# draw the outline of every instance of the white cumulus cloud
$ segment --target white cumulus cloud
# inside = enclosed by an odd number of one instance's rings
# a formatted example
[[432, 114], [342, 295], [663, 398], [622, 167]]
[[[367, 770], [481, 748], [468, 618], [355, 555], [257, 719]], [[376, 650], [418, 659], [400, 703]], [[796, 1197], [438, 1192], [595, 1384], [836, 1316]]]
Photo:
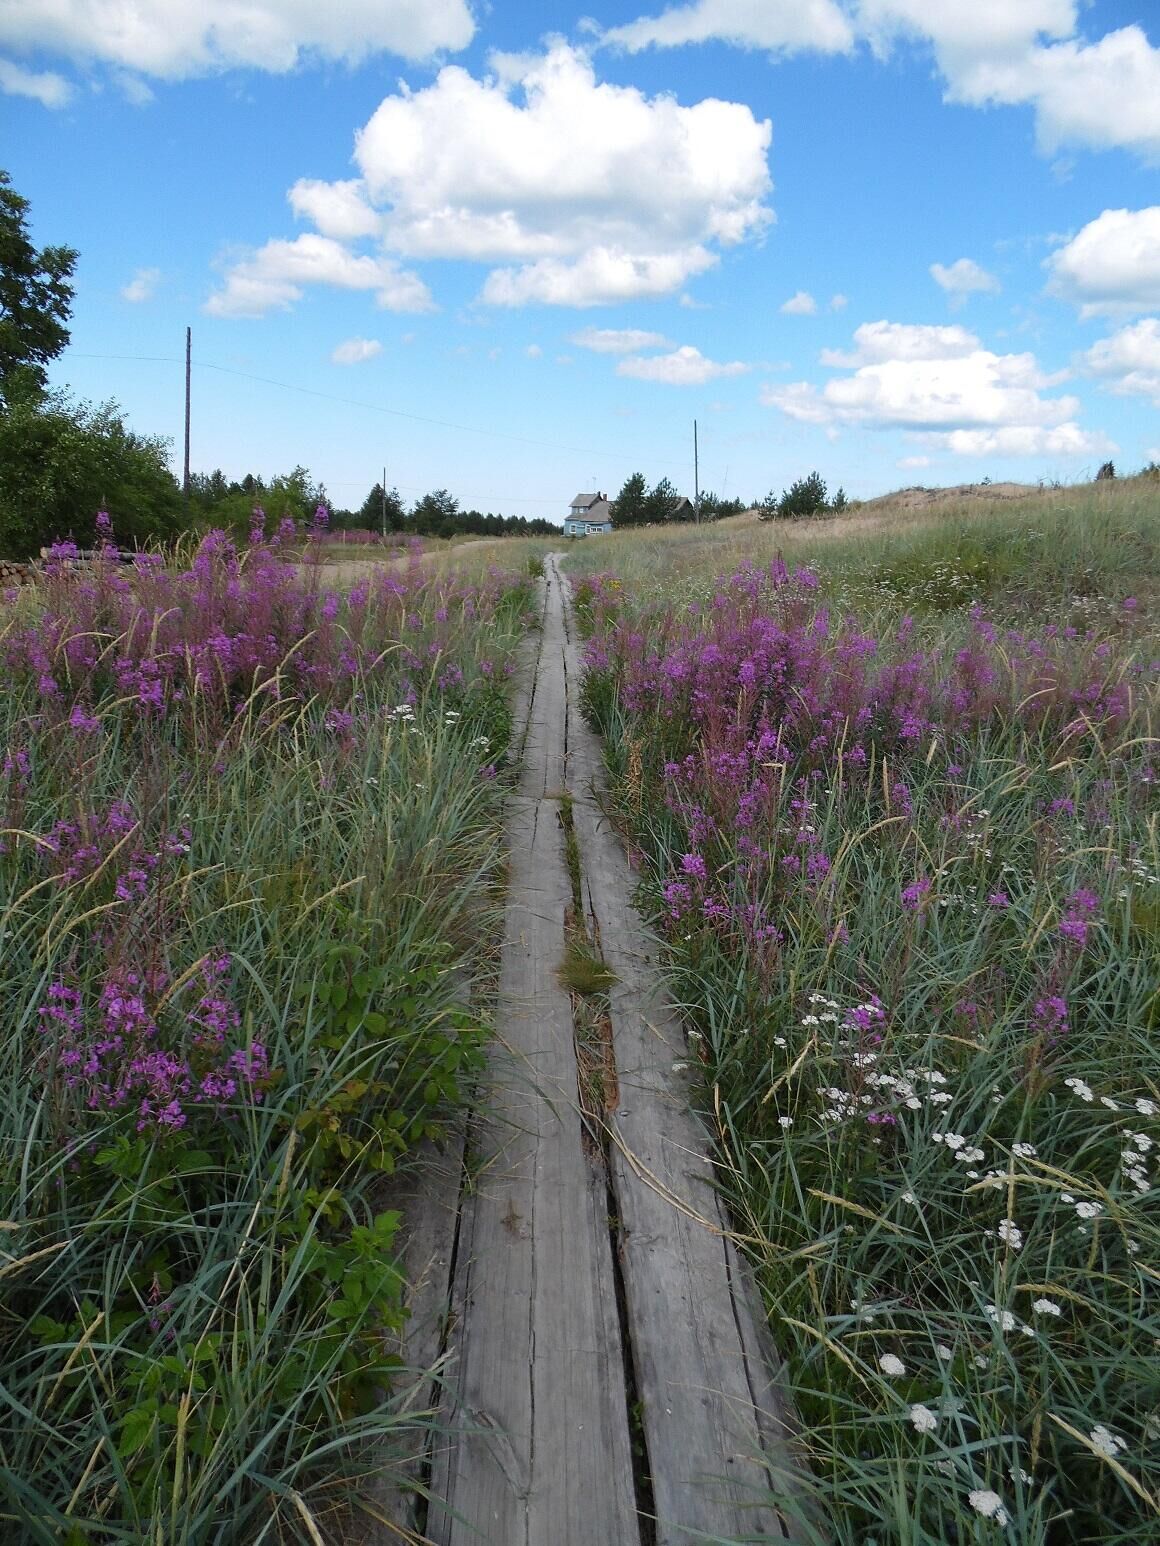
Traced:
[[135, 304], [145, 303], [153, 298], [161, 278], [161, 271], [155, 267], [144, 267], [136, 270], [131, 280], [120, 290], [121, 297], [128, 302]]
[[799, 289], [795, 294], [785, 301], [779, 309], [781, 313], [789, 315], [814, 315], [817, 310], [817, 302], [811, 293]]
[[1001, 287], [997, 278], [971, 259], [964, 257], [947, 266], [936, 262], [931, 265], [929, 270], [938, 285], [949, 294], [953, 305], [962, 303], [973, 293], [998, 293]]
[[1135, 211], [1124, 209], [1106, 210], [1045, 261], [1050, 275], [1049, 292], [1080, 307], [1081, 317], [1127, 315], [1160, 308], [1160, 204]]
[[[72, 87], [63, 77], [53, 72], [39, 72], [30, 70], [7, 59], [0, 58], [0, 92], [30, 98], [49, 108], [63, 107], [72, 97]], [[3, 26], [0, 18], [0, 38], [3, 38]]]
[[1160, 54], [1139, 25], [1127, 25], [1092, 41], [1077, 34], [1083, 10], [1078, 0], [846, 0], [842, 7], [830, 0], [695, 0], [608, 30], [602, 40], [633, 50], [717, 41], [778, 54], [807, 49], [823, 53], [847, 52], [861, 40], [884, 58], [902, 41], [929, 48], [945, 83], [947, 100], [972, 106], [1027, 105], [1034, 110], [1040, 147], [1049, 152], [1065, 144], [1098, 148], [1123, 147], [1160, 162]]
[[560, 42], [542, 56], [505, 59], [493, 75], [478, 79], [460, 67], [445, 67], [429, 87], [388, 96], [356, 137], [356, 157], [367, 199], [381, 212], [383, 239], [390, 249], [412, 258], [449, 258], [501, 264], [484, 284], [483, 300], [507, 306], [536, 302], [580, 306], [668, 293], [717, 262], [716, 248], [735, 245], [763, 232], [774, 217], [765, 201], [772, 187], [766, 160], [772, 129], [743, 105], [710, 98], [686, 107], [667, 94], [650, 99], [637, 89], [599, 82], [587, 55]]
[[978, 337], [960, 325], [902, 324], [882, 320], [859, 325], [854, 334], [854, 349], [849, 351], [823, 350], [820, 356], [821, 364], [837, 368], [853, 368], [896, 361], [934, 361], [969, 356], [981, 348]]
[[228, 268], [224, 286], [210, 297], [204, 308], [209, 314], [223, 318], [258, 317], [273, 309], [287, 309], [302, 298], [305, 285], [321, 285], [360, 291], [375, 291], [377, 304], [391, 311], [414, 312], [434, 309], [428, 289], [416, 275], [400, 268], [392, 259], [355, 254], [335, 239], [306, 233], [292, 241], [273, 240]]
[[[634, 88], [599, 81], [587, 52], [557, 41], [544, 54], [491, 56], [491, 72], [478, 78], [459, 66], [445, 66], [431, 83], [415, 91], [403, 84], [383, 101], [354, 139], [358, 176], [332, 181], [303, 177], [289, 190], [290, 205], [318, 233], [291, 243], [274, 241], [230, 270], [226, 291], [210, 304], [220, 314], [252, 314], [296, 300], [304, 260], [323, 253], [329, 275], [318, 281], [372, 288], [371, 265], [389, 260], [355, 255], [346, 245], [373, 237], [381, 253], [414, 260], [464, 260], [489, 266], [479, 298], [497, 308], [541, 304], [582, 307], [669, 295], [718, 262], [720, 251], [760, 236], [775, 219], [767, 201], [772, 186], [767, 161], [772, 127], [741, 104], [708, 98], [685, 107], [668, 94], [651, 97]], [[383, 304], [418, 305], [421, 280], [395, 271], [383, 288], [397, 298]]]
[[578, 346], [598, 353], [629, 354], [647, 349], [662, 349], [671, 347], [670, 340], [662, 334], [639, 329], [601, 329], [589, 327], [571, 336], [570, 342]]
[[356, 179], [329, 182], [313, 179], [301, 179], [289, 190], [288, 199], [296, 215], [313, 223], [322, 235], [344, 241], [376, 235], [380, 226], [380, 217], [366, 200], [362, 184]]
[[343, 365], [352, 365], [364, 362], [378, 356], [382, 351], [382, 344], [377, 340], [356, 337], [345, 341], [336, 346], [331, 355], [332, 363]]
[[617, 375], [671, 385], [686, 386], [701, 385], [717, 378], [740, 375], [751, 369], [743, 362], [719, 363], [704, 357], [696, 347], [685, 345], [668, 354], [648, 357], [634, 356], [621, 360], [617, 367]]
[[950, 79], [953, 99], [978, 105], [1032, 105], [1036, 112], [1037, 136], [1042, 149], [1051, 153], [1065, 144], [1099, 149], [1117, 147], [1133, 150], [1152, 163], [1160, 161], [1160, 50], [1151, 45], [1142, 29], [1133, 25], [1111, 32], [1092, 44], [1076, 38], [1028, 50], [1021, 55], [979, 59]]
[[691, 3], [668, 8], [658, 17], [644, 17], [606, 31], [602, 40], [634, 52], [652, 46], [668, 47], [718, 40], [745, 47], [788, 53], [809, 49], [832, 53], [849, 51], [855, 39], [850, 20], [833, 0], [793, 0], [793, 4], [778, 4], [765, 0], [695, 0]]
[[1048, 397], [1042, 394], [1062, 378], [1044, 373], [1031, 353], [1000, 355], [984, 348], [977, 337], [961, 327], [914, 326], [883, 321], [864, 325], [855, 332], [855, 349], [849, 353], [825, 352], [821, 362], [851, 372], [831, 379], [820, 389], [805, 381], [765, 388], [761, 400], [795, 420], [832, 429], [859, 427], [874, 430], [904, 430], [936, 447], [964, 455], [1079, 455], [1108, 449], [1106, 438], [1083, 431], [1075, 421], [1081, 405], [1074, 396]]
[[1122, 328], [1109, 337], [1099, 341], [1083, 355], [1083, 366], [1093, 375], [1102, 379], [1108, 390], [1118, 395], [1138, 395], [1150, 397], [1156, 406], [1160, 408], [1160, 318], [1149, 317]]
[[313, 0], [197, 0], [197, 4], [158, 0], [23, 0], [0, 6], [0, 45], [20, 54], [35, 51], [110, 67], [113, 71], [173, 80], [200, 76], [238, 67], [285, 73], [311, 58], [356, 63], [383, 51], [415, 60], [466, 47], [476, 30], [467, 0], [344, 0], [341, 5], [319, 5]]

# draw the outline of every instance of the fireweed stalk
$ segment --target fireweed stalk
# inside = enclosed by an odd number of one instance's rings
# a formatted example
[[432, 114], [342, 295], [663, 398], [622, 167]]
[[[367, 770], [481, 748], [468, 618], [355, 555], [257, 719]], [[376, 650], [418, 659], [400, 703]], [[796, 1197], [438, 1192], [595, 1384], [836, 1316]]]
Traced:
[[765, 1290], [819, 1492], [839, 1541], [1160, 1541], [1155, 1269], [1160, 1253], [1155, 1184], [1160, 1145], [1155, 978], [1160, 879], [1155, 822], [1155, 660], [1109, 631], [999, 629], [976, 604], [916, 636], [906, 616], [881, 633], [830, 611], [823, 577], [776, 561], [703, 584], [704, 606], [636, 603], [613, 574], [586, 575], [577, 587], [588, 643], [585, 707], [605, 738], [615, 803], [638, 855], [720, 1147], [720, 1174]]
[[349, 1478], [416, 1442], [386, 1335], [403, 1324], [390, 1175], [469, 1090], [484, 1034], [463, 993], [485, 975], [500, 873], [499, 808], [509, 723], [504, 679], [530, 600], [525, 582], [494, 569], [471, 585], [412, 566], [374, 571], [345, 595], [256, 524], [246, 552], [212, 533], [182, 573], [153, 558], [80, 566], [58, 549], [38, 599], [0, 617], [0, 982], [6, 1007], [0, 1114], [0, 1524], [20, 1540], [246, 1541], [274, 1528], [281, 1539], [313, 1540], [323, 1512], [358, 1498]]

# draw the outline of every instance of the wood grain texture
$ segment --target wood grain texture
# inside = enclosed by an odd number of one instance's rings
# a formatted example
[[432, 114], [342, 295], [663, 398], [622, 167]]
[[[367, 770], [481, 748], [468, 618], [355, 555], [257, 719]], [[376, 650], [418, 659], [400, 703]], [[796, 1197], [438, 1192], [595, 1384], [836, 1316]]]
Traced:
[[[621, 1226], [621, 1258], [631, 1343], [655, 1503], [657, 1546], [687, 1546], [705, 1540], [824, 1540], [808, 1517], [779, 1389], [776, 1359], [748, 1273], [730, 1240], [728, 1222], [713, 1185], [707, 1134], [690, 1107], [687, 1082], [673, 1067], [686, 1059], [685, 1032], [664, 993], [655, 959], [658, 948], [629, 901], [636, 883], [621, 844], [598, 806], [604, 766], [597, 737], [583, 724], [574, 701], [568, 736], [569, 774], [588, 905], [606, 958], [619, 978], [610, 995], [621, 1104], [609, 1118], [611, 1175]], [[575, 695], [580, 681], [580, 650], [569, 641], [569, 676]]]
[[455, 1285], [446, 1410], [447, 1442], [434, 1454], [428, 1536], [440, 1546], [636, 1546], [640, 1539], [634, 1496], [623, 1363], [603, 1169], [584, 1143], [579, 1115], [570, 1000], [554, 975], [564, 952], [564, 916], [571, 897], [559, 820], [566, 727], [563, 616], [558, 586], [549, 585], [519, 791], [511, 803], [509, 825], [510, 874], [501, 970], [497, 1047], [472, 1144], [474, 1177], [464, 1201]]

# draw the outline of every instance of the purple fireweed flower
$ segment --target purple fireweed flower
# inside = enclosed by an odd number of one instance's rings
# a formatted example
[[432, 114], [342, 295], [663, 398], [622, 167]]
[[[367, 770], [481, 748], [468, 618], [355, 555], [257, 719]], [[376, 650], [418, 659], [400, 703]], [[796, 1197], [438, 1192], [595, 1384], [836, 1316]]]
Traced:
[[1079, 950], [1083, 950], [1086, 946], [1088, 935], [1088, 926], [1086, 920], [1079, 916], [1069, 913], [1062, 918], [1058, 926], [1058, 933], [1068, 946], [1072, 946]]
[[903, 889], [900, 895], [901, 905], [910, 910], [917, 910], [921, 908], [930, 890], [930, 880], [920, 877]]
[[88, 714], [81, 704], [77, 703], [73, 707], [70, 713], [69, 720], [70, 729], [79, 734], [89, 734], [100, 731], [102, 727], [101, 720]]
[[698, 853], [684, 853], [681, 859], [682, 870], [685, 875], [704, 882], [707, 877], [707, 872], [704, 858]]
[[988, 906], [999, 911], [1009, 906], [1009, 899], [1006, 893], [1002, 891], [996, 891], [988, 895], [987, 902]]

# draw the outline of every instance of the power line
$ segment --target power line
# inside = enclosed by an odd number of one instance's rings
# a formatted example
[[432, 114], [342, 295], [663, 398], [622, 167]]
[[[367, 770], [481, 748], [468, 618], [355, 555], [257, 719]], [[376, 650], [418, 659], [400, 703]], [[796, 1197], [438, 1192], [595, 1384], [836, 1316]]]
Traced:
[[[613, 453], [606, 449], [574, 446], [563, 443], [549, 442], [416, 414], [363, 400], [351, 399], [210, 362], [193, 360], [195, 367], [241, 378], [345, 406], [351, 406], [392, 417], [498, 440], [583, 455], [607, 456], [612, 454], [623, 455], [620, 451]], [[81, 359], [153, 363], [182, 364], [178, 357], [145, 356], [121, 354], [105, 354], [76, 351], [69, 357]]]

